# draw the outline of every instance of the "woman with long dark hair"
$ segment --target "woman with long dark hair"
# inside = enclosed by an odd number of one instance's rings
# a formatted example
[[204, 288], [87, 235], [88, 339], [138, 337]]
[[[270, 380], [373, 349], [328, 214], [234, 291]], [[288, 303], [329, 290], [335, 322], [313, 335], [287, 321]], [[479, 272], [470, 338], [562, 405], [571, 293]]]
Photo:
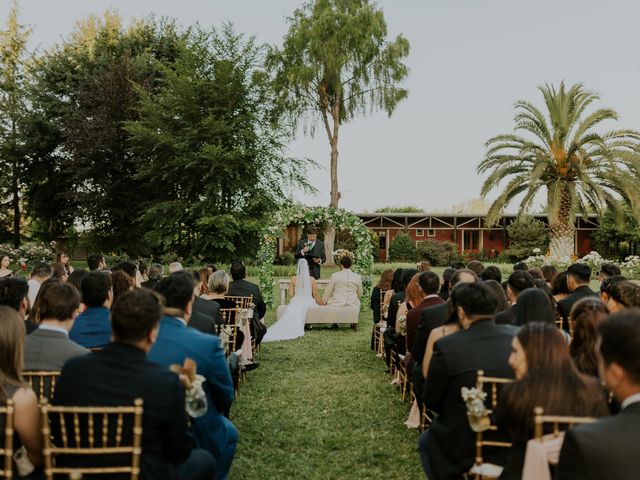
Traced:
[[571, 311], [569, 320], [573, 333], [573, 337], [570, 347], [570, 353], [577, 368], [581, 373], [598, 378], [598, 359], [596, 350], [597, 330], [598, 326], [606, 317], [610, 313], [607, 307], [600, 299], [588, 297], [580, 300], [574, 305]]
[[555, 309], [550, 297], [543, 290], [536, 288], [530, 288], [523, 291], [518, 295], [517, 302], [517, 306], [515, 316], [515, 325], [520, 326], [535, 322], [540, 322], [554, 325], [556, 316]]
[[[376, 286], [372, 289], [370, 305], [373, 312], [373, 320], [374, 324], [378, 324], [383, 318], [389, 305], [384, 306], [382, 298], [381, 299], [382, 292], [387, 292], [391, 290], [393, 277], [394, 273], [393, 269], [385, 269], [382, 274]], [[374, 350], [374, 338], [377, 331], [373, 330], [371, 338], [371, 349]]]
[[546, 414], [557, 415], [602, 417], [609, 413], [604, 393], [598, 381], [579, 372], [571, 360], [568, 347], [563, 335], [553, 324], [535, 322], [524, 325], [518, 332], [512, 343], [512, 352], [509, 358], [509, 363], [513, 370], [516, 378], [515, 382], [504, 387], [498, 403], [497, 419], [498, 425], [507, 429], [512, 441], [509, 459], [500, 478], [504, 480], [521, 479], [527, 441], [533, 437], [533, 409], [541, 406]]

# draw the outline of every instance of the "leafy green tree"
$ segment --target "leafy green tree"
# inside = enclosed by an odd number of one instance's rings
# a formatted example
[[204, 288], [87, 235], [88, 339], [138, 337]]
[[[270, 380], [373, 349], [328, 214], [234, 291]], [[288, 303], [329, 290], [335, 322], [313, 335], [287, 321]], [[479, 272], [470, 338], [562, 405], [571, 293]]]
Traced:
[[[308, 2], [294, 12], [289, 30], [280, 49], [273, 48], [268, 62], [276, 69], [275, 84], [285, 107], [295, 119], [310, 120], [310, 133], [314, 133], [316, 123], [319, 119], [330, 143], [330, 174], [331, 180], [330, 207], [337, 207], [340, 196], [338, 185], [338, 143], [341, 124], [370, 111], [381, 109], [391, 115], [398, 103], [408, 95], [407, 90], [397, 86], [408, 75], [408, 68], [402, 62], [409, 52], [409, 42], [399, 34], [393, 42], [387, 41], [387, 27], [382, 10], [368, 0], [317, 0]], [[332, 257], [335, 229], [329, 226], [325, 232], [325, 246], [330, 265]]]
[[537, 248], [543, 253], [547, 250], [549, 243], [548, 228], [543, 222], [528, 215], [522, 215], [515, 219], [511, 224], [506, 227], [510, 244], [508, 249], [503, 253], [510, 256], [512, 261], [519, 261], [524, 259], [533, 254], [533, 250]]
[[375, 213], [423, 213], [424, 211], [422, 208], [414, 206], [408, 205], [409, 206], [404, 206], [392, 207], [392, 206], [380, 208], [375, 210]]
[[394, 237], [389, 246], [389, 259], [393, 262], [412, 262], [417, 260], [418, 254], [416, 245], [409, 235], [403, 232], [400, 232]]
[[27, 50], [27, 43], [31, 30], [18, 23], [18, 8], [15, 0], [7, 17], [6, 30], [0, 32], [0, 170], [2, 171], [0, 187], [0, 202], [9, 197], [9, 205], [3, 204], [2, 209], [10, 205], [13, 215], [13, 242], [16, 249], [20, 244], [21, 210], [21, 193], [23, 189], [24, 136], [20, 126], [27, 107], [25, 93], [26, 78], [25, 73]]
[[615, 130], [600, 134], [598, 129], [603, 122], [618, 119], [617, 113], [610, 108], [588, 109], [599, 97], [577, 84], [567, 89], [562, 82], [559, 89], [548, 85], [538, 88], [543, 95], [548, 117], [532, 103], [521, 100], [516, 103], [515, 133], [499, 135], [489, 140], [485, 157], [478, 167], [478, 172], [482, 174], [489, 172], [481, 191], [483, 196], [498, 188], [502, 180], [508, 179], [508, 183], [491, 206], [487, 216], [488, 223], [495, 223], [506, 206], [518, 195], [524, 193], [519, 212], [526, 212], [538, 192], [545, 191], [547, 196], [546, 212], [549, 220], [550, 252], [553, 257], [567, 262], [574, 250], [574, 215], [578, 210], [587, 215], [591, 210], [601, 214], [610, 210], [618, 220], [623, 218], [622, 204], [629, 205], [634, 215], [640, 215], [640, 162], [638, 154], [639, 133], [631, 130]]
[[599, 225], [593, 235], [596, 250], [605, 258], [618, 258], [618, 260], [623, 260], [630, 255], [637, 255], [640, 250], [640, 226], [637, 220], [633, 216], [628, 209], [625, 209], [625, 217], [623, 223], [618, 222], [611, 213], [607, 212], [600, 220]]

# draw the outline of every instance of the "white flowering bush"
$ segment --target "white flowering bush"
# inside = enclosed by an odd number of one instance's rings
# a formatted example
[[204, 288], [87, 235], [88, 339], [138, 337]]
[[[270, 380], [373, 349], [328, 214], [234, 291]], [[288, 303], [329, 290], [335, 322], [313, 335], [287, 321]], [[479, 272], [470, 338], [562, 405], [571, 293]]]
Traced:
[[[309, 207], [299, 204], [291, 204], [274, 214], [260, 235], [260, 245], [258, 250], [257, 261], [259, 272], [259, 280], [261, 292], [267, 305], [272, 306], [274, 297], [273, 266], [276, 253], [276, 240], [281, 237], [286, 227], [292, 224], [325, 224], [332, 225], [338, 230], [346, 230], [350, 231], [356, 244], [356, 251], [351, 253], [354, 261], [353, 270], [361, 275], [363, 284], [363, 301], [369, 298], [372, 284], [371, 275], [373, 264], [372, 244], [369, 231], [360, 218], [342, 209], [321, 207]], [[367, 302], [362, 301], [362, 306]]]
[[591, 252], [578, 260], [576, 261], [579, 263], [583, 263], [588, 265], [591, 269], [593, 276], [601, 269], [602, 264], [607, 263], [616, 263], [609, 260], [604, 259], [599, 253], [595, 251], [591, 251]]
[[[55, 248], [55, 241], [49, 244], [32, 242], [26, 242], [16, 249], [11, 244], [0, 244], [0, 254], [9, 256], [12, 265], [16, 265], [20, 270], [25, 271], [29, 270], [35, 262], [52, 262], [55, 258], [54, 250]], [[15, 267], [9, 267], [13, 270], [17, 270]]]
[[625, 257], [625, 261], [620, 265], [623, 269], [627, 271], [629, 277], [636, 280], [640, 279], [640, 256], [636, 255]]

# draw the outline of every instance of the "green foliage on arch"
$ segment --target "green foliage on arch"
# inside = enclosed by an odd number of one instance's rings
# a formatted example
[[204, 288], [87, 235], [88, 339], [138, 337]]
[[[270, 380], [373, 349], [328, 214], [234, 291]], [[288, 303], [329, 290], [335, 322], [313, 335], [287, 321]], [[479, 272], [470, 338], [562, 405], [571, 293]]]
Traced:
[[333, 224], [337, 231], [342, 230], [349, 230], [354, 238], [357, 247], [354, 253], [354, 263], [353, 270], [361, 275], [363, 283], [363, 304], [367, 303], [370, 295], [371, 287], [371, 275], [373, 264], [372, 245], [369, 231], [360, 218], [342, 209], [321, 207], [307, 207], [299, 204], [295, 204], [284, 208], [273, 215], [260, 234], [260, 243], [257, 260], [259, 268], [259, 281], [261, 292], [267, 305], [272, 306], [274, 297], [273, 264], [276, 253], [276, 242], [288, 225], [296, 224], [311, 224], [322, 225]]

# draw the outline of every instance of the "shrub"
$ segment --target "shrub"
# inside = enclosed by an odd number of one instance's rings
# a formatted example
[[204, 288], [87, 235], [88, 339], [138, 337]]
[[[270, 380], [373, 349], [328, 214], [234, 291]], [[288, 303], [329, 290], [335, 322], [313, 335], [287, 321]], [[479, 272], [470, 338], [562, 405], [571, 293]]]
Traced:
[[287, 251], [285, 251], [282, 256], [282, 264], [285, 265], [292, 265], [296, 264], [296, 260], [293, 252]]
[[547, 250], [549, 243], [549, 239], [547, 227], [544, 223], [530, 216], [524, 215], [519, 217], [506, 228], [509, 236], [510, 243], [509, 248], [503, 253], [507, 256], [514, 262], [520, 261], [530, 256], [536, 248], [543, 252]]
[[459, 260], [458, 247], [456, 243], [445, 241], [445, 242], [434, 240], [425, 240], [417, 242], [417, 248], [420, 259], [429, 261], [434, 266], [449, 266], [455, 261]]
[[417, 250], [415, 244], [407, 233], [402, 232], [397, 234], [391, 242], [389, 248], [389, 259], [393, 262], [412, 262], [417, 260]]

